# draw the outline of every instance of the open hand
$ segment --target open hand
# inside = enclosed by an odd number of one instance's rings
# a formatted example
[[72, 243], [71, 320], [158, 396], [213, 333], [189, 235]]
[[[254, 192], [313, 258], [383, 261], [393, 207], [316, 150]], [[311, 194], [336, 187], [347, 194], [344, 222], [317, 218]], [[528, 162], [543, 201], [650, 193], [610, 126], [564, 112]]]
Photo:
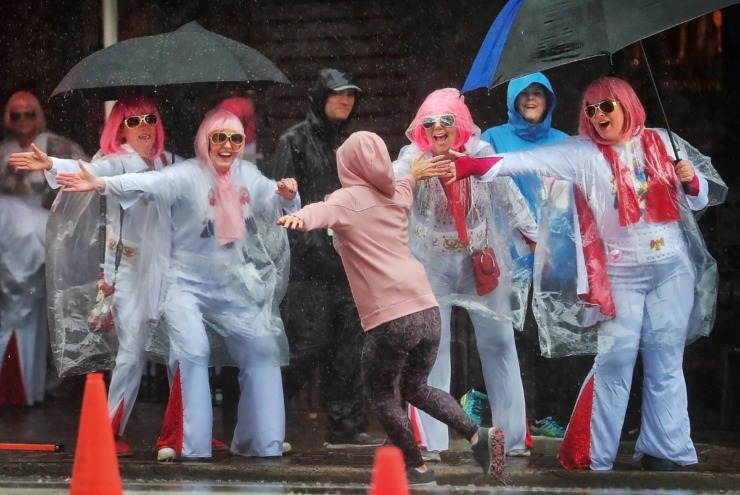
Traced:
[[424, 153], [420, 153], [413, 162], [411, 168], [411, 174], [417, 181], [427, 179], [434, 177], [451, 178], [455, 175], [453, 162], [446, 155], [438, 155], [428, 159], [423, 159]]
[[282, 226], [287, 229], [291, 229], [293, 230], [300, 229], [303, 225], [302, 219], [294, 215], [285, 215], [280, 218], [276, 221], [276, 224]]
[[45, 152], [41, 151], [35, 144], [31, 144], [32, 152], [23, 152], [11, 154], [9, 162], [13, 167], [19, 170], [50, 170], [53, 165], [51, 160]]
[[63, 191], [77, 192], [92, 191], [96, 189], [97, 183], [97, 176], [94, 174], [87, 168], [82, 160], [78, 160], [78, 164], [80, 168], [80, 172], [61, 172], [56, 176], [56, 180], [62, 187]]

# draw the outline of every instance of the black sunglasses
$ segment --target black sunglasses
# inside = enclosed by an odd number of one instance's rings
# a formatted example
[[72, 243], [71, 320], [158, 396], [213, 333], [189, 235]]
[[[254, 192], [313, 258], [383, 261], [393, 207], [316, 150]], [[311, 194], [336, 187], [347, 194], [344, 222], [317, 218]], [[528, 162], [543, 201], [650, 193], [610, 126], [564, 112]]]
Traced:
[[31, 109], [30, 110], [20, 111], [11, 111], [9, 115], [12, 122], [16, 122], [24, 118], [30, 119], [35, 118], [36, 114], [35, 110]]
[[144, 122], [148, 125], [153, 125], [157, 124], [158, 120], [156, 114], [146, 114], [144, 115], [132, 116], [125, 119], [124, 122], [127, 128], [133, 129], [139, 126]]
[[424, 129], [432, 129], [438, 121], [442, 127], [450, 127], [454, 125], [456, 120], [454, 114], [446, 114], [442, 115], [425, 117], [421, 119], [421, 124]]
[[224, 144], [228, 140], [226, 139], [230, 140], [232, 144], [237, 146], [241, 145], [244, 141], [245, 136], [239, 133], [213, 132], [209, 137], [211, 143], [218, 145]]
[[609, 114], [615, 110], [619, 103], [617, 100], [607, 99], [596, 103], [585, 106], [584, 111], [585, 115], [589, 118], [593, 118], [595, 116], [597, 109], [602, 111], [605, 114]]

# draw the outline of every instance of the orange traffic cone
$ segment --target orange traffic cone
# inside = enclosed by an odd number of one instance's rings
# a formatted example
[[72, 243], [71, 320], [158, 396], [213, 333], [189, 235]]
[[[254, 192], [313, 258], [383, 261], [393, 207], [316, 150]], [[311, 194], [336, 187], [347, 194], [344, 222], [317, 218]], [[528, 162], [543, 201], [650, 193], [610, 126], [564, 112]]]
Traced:
[[83, 399], [79, 429], [69, 495], [122, 495], [123, 491], [118, 462], [110, 420], [108, 415], [106, 391], [102, 373], [89, 373], [87, 377]]
[[404, 460], [400, 449], [393, 446], [378, 448], [376, 452], [372, 477], [370, 495], [409, 495], [408, 481], [406, 476]]

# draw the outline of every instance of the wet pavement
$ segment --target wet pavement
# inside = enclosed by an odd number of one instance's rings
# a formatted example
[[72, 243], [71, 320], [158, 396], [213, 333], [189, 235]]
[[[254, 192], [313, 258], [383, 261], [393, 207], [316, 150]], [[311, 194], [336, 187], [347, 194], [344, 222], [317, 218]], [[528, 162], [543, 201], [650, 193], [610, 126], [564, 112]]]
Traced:
[[[150, 491], [193, 493], [233, 492], [240, 487], [239, 493], [366, 493], [371, 476], [374, 449], [328, 451], [323, 446], [323, 420], [302, 407], [289, 407], [286, 439], [294, 447], [289, 454], [277, 459], [253, 459], [234, 456], [227, 452], [215, 452], [211, 463], [156, 463], [155, 443], [164, 410], [164, 403], [139, 401], [127, 428], [126, 439], [135, 451], [133, 456], [119, 459], [120, 472], [128, 494]], [[531, 458], [508, 458], [506, 471], [507, 487], [486, 488], [481, 471], [469, 454], [467, 441], [454, 437], [449, 452], [442, 453], [442, 462], [431, 466], [436, 472], [438, 484], [449, 487], [435, 489], [426, 493], [522, 493], [541, 492], [616, 493], [650, 490], [679, 490], [686, 492], [740, 491], [740, 439], [737, 433], [726, 432], [694, 431], [693, 436], [699, 454], [700, 464], [671, 472], [643, 472], [631, 460], [635, 439], [626, 438], [621, 444], [614, 470], [608, 472], [566, 471], [560, 468], [555, 458], [561, 440], [537, 436]], [[59, 453], [0, 450], [0, 493], [66, 493], [73, 465], [81, 398], [74, 396], [61, 399], [52, 399], [37, 407], [0, 407], [0, 441], [10, 443], [64, 444], [65, 450]], [[234, 424], [235, 404], [226, 403], [214, 408], [214, 437], [229, 442]], [[371, 421], [370, 433], [382, 436], [380, 428]], [[24, 491], [29, 485], [38, 491]]]

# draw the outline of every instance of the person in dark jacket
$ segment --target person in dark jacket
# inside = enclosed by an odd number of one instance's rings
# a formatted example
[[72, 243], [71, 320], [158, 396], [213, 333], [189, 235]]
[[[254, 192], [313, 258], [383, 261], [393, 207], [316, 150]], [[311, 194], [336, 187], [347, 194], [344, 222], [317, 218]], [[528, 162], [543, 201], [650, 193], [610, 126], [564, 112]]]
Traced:
[[[303, 234], [289, 233], [291, 256], [290, 283], [281, 308], [290, 347], [290, 365], [283, 372], [284, 391], [287, 402], [296, 395], [319, 367], [320, 400], [328, 416], [325, 447], [330, 448], [349, 446], [376, 446], [383, 442], [366, 434], [366, 398], [361, 377], [360, 360], [364, 337], [358, 314], [340, 258], [332, 245], [332, 230], [317, 230]], [[270, 178], [287, 174], [300, 183], [303, 205], [322, 201], [332, 192], [340, 187], [335, 153], [345, 136], [345, 129], [355, 110], [361, 91], [347, 72], [332, 68], [320, 69], [318, 79], [308, 95], [310, 107], [305, 120], [293, 126], [280, 136], [275, 149], [263, 166], [264, 173]]]

